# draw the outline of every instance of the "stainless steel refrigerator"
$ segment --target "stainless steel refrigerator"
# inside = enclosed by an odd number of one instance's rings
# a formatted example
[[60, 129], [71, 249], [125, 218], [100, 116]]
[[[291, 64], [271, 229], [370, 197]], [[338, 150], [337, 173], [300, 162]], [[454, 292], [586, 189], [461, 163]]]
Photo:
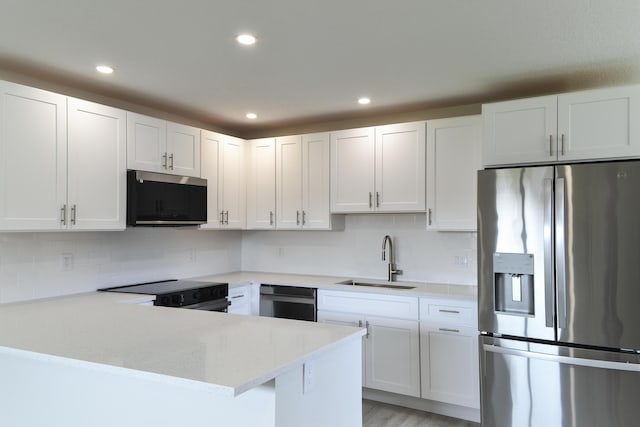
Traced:
[[487, 427], [620, 426], [639, 426], [640, 420], [640, 161], [613, 162], [485, 170], [478, 173], [478, 238], [481, 411], [482, 424]]

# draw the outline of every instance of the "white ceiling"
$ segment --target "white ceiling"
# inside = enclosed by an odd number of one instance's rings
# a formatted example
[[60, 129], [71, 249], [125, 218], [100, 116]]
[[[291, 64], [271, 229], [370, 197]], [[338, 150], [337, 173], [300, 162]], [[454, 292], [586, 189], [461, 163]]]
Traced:
[[[102, 0], [0, 0], [0, 68], [14, 70], [144, 105], [154, 105], [224, 127], [242, 130], [268, 129], [298, 123], [458, 105], [585, 88], [640, 82], [640, 0], [321, 0]], [[249, 48], [237, 45], [235, 36], [244, 31], [256, 34], [259, 43]], [[108, 77], [96, 74], [95, 64], [112, 63], [117, 72]], [[356, 99], [366, 94], [374, 101], [367, 107], [358, 106]], [[247, 111], [255, 111], [260, 117], [251, 123], [244, 116]]]

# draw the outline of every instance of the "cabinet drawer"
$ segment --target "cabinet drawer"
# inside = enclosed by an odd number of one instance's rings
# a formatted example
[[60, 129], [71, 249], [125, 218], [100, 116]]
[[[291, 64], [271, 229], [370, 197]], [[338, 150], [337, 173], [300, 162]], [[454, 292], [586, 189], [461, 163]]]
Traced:
[[444, 300], [420, 298], [420, 319], [432, 322], [445, 323], [453, 323], [463, 325], [473, 326], [477, 324], [477, 310], [475, 302], [471, 301], [451, 300]]
[[418, 320], [418, 297], [406, 297], [393, 295], [377, 294], [372, 294], [356, 292], [330, 291], [318, 290], [318, 309], [344, 313], [367, 314], [378, 316], [412, 320]]

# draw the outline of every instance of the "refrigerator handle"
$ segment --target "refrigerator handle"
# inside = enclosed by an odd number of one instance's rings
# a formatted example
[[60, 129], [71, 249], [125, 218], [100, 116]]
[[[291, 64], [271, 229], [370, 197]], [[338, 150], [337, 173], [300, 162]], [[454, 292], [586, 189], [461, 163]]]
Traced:
[[553, 179], [544, 179], [543, 187], [544, 189], [544, 216], [543, 220], [544, 234], [544, 272], [545, 294], [545, 323], [547, 327], [554, 327], [554, 292], [553, 269], [553, 207]]
[[556, 181], [555, 206], [556, 210], [555, 223], [555, 231], [556, 241], [555, 245], [556, 257], [556, 275], [557, 287], [558, 309], [557, 313], [558, 319], [558, 328], [566, 328], [566, 279], [565, 250], [565, 241], [566, 237], [565, 230], [565, 178], [558, 178]]
[[483, 344], [483, 350], [486, 352], [523, 357], [529, 359], [535, 359], [576, 366], [582, 366], [591, 368], [606, 369], [620, 371], [631, 371], [640, 372], [640, 364], [634, 363], [623, 362], [594, 359], [575, 357], [556, 355], [531, 351], [508, 348], [487, 344]]

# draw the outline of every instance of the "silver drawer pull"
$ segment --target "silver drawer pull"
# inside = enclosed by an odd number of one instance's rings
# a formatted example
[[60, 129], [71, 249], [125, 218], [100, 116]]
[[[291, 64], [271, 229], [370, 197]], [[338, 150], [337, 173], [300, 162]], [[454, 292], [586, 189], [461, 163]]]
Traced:
[[439, 328], [439, 331], [445, 332], [449, 332], [458, 333], [461, 331], [457, 329], [445, 328]]
[[460, 314], [460, 311], [455, 310], [439, 309], [439, 312], [446, 313], [456, 314]]
[[243, 295], [238, 295], [230, 297], [233, 299], [241, 298], [245, 296], [242, 294]]

